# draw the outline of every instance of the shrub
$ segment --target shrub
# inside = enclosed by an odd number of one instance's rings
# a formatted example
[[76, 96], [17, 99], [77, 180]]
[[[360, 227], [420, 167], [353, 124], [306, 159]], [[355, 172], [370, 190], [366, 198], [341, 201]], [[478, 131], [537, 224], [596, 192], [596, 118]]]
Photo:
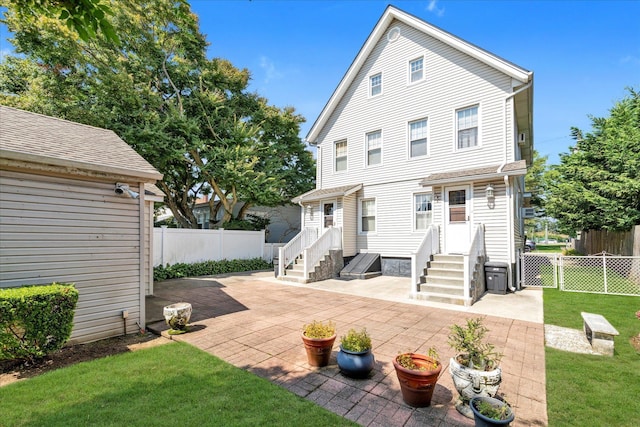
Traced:
[[308, 338], [316, 339], [329, 338], [333, 336], [336, 332], [335, 324], [331, 321], [324, 323], [315, 320], [309, 324], [305, 324], [303, 327], [303, 334]]
[[200, 276], [259, 270], [265, 270], [272, 269], [273, 265], [260, 258], [252, 259], [225, 260], [215, 261], [208, 261], [190, 264], [182, 263], [171, 265], [154, 267], [154, 281], [161, 281], [176, 278]]
[[584, 254], [575, 249], [570, 249], [564, 248], [566, 249], [562, 249], [562, 254], [565, 256], [584, 256]]
[[360, 331], [356, 331], [355, 329], [350, 329], [347, 334], [341, 337], [341, 345], [344, 350], [355, 352], [362, 352], [371, 349], [372, 346], [371, 339], [365, 328]]
[[74, 312], [78, 298], [78, 291], [71, 285], [54, 283], [50, 285], [0, 289], [0, 360], [17, 359], [26, 359], [31, 361], [61, 348], [68, 340], [72, 332]]
[[491, 370], [496, 368], [502, 356], [501, 354], [494, 351], [494, 346], [488, 343], [484, 343], [483, 339], [488, 330], [482, 323], [482, 318], [467, 319], [466, 326], [454, 325], [451, 328], [451, 333], [448, 337], [449, 345], [454, 349], [460, 353], [457, 358], [459, 363], [470, 368], [480, 370]]

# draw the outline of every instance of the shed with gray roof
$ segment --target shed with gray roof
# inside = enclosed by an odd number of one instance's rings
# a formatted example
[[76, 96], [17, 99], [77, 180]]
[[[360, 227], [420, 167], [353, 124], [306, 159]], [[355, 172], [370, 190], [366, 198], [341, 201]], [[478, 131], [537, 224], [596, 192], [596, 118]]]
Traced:
[[[144, 325], [145, 295], [152, 293], [153, 280], [151, 259], [153, 215], [153, 202], [162, 200], [163, 194], [154, 184], [163, 177], [157, 170], [112, 131], [8, 107], [0, 105], [0, 287], [47, 284], [53, 282], [74, 283], [80, 294], [75, 316], [71, 342], [80, 343], [135, 332]], [[115, 192], [118, 185], [128, 191]], [[123, 311], [129, 314], [123, 323]]]

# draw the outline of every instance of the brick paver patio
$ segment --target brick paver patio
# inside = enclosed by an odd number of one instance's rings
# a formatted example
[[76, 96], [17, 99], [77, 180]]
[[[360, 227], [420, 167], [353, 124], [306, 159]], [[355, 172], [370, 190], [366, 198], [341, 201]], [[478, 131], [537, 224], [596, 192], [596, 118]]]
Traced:
[[[182, 301], [192, 303], [191, 332], [171, 338], [189, 343], [234, 365], [252, 372], [361, 425], [368, 426], [473, 426], [473, 421], [460, 415], [454, 407], [457, 394], [448, 371], [449, 360], [454, 354], [446, 342], [451, 324], [463, 322], [473, 314], [299, 287], [262, 280], [251, 275], [238, 275], [228, 277], [179, 279], [157, 283], [148, 304], [155, 312], [148, 321], [160, 319], [162, 305]], [[488, 338], [504, 356], [501, 363], [503, 379], [500, 391], [513, 406], [517, 418], [512, 425], [547, 425], [545, 382], [544, 336], [543, 324], [487, 316], [484, 323], [490, 330]], [[391, 359], [400, 352], [409, 351], [425, 353], [431, 345], [438, 349], [443, 367], [430, 407], [415, 409], [403, 402]], [[376, 365], [370, 379], [355, 380], [340, 375], [335, 359], [340, 336], [349, 329], [366, 327], [372, 338]], [[313, 320], [332, 320], [337, 324], [338, 334], [330, 365], [324, 368], [313, 368], [307, 364], [305, 351], [300, 337], [302, 325]], [[149, 330], [166, 331], [163, 321], [148, 324]]]

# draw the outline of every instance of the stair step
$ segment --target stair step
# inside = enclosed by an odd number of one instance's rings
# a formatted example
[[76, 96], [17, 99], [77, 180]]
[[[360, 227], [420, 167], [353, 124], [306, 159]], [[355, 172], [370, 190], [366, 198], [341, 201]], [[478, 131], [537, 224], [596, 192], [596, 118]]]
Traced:
[[464, 270], [464, 264], [463, 262], [451, 261], [432, 261], [428, 263], [430, 269], [431, 268], [438, 269], [459, 270]]
[[451, 285], [443, 284], [430, 284], [429, 283], [420, 285], [420, 292], [451, 295], [463, 297], [464, 295], [464, 287], [460, 286]]
[[464, 286], [464, 278], [454, 278], [450, 277], [434, 276], [430, 274], [425, 277], [425, 284], [435, 284], [455, 286], [462, 287]]
[[436, 293], [430, 292], [418, 292], [415, 297], [417, 299], [434, 302], [444, 303], [449, 304], [462, 305], [462, 306], [466, 305], [463, 297], [458, 297], [453, 295]]
[[453, 278], [457, 278], [464, 279], [464, 270], [451, 269], [441, 268], [433, 268], [429, 267], [427, 271], [429, 276], [433, 276]]
[[455, 262], [464, 263], [464, 256], [460, 255], [435, 254], [434, 256], [433, 254], [433, 261], [440, 262]]

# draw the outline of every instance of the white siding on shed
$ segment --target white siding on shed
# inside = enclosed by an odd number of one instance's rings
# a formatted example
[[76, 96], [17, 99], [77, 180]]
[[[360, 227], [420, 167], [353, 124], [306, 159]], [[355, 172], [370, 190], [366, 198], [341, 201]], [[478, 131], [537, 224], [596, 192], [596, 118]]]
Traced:
[[71, 340], [85, 342], [123, 334], [122, 310], [129, 311], [127, 326], [129, 332], [136, 330], [136, 322], [145, 323], [140, 312], [140, 200], [115, 196], [113, 182], [98, 182], [38, 175], [2, 170], [0, 174], [0, 254], [1, 258], [0, 287], [10, 287], [58, 282], [75, 284], [80, 294], [75, 317]]

